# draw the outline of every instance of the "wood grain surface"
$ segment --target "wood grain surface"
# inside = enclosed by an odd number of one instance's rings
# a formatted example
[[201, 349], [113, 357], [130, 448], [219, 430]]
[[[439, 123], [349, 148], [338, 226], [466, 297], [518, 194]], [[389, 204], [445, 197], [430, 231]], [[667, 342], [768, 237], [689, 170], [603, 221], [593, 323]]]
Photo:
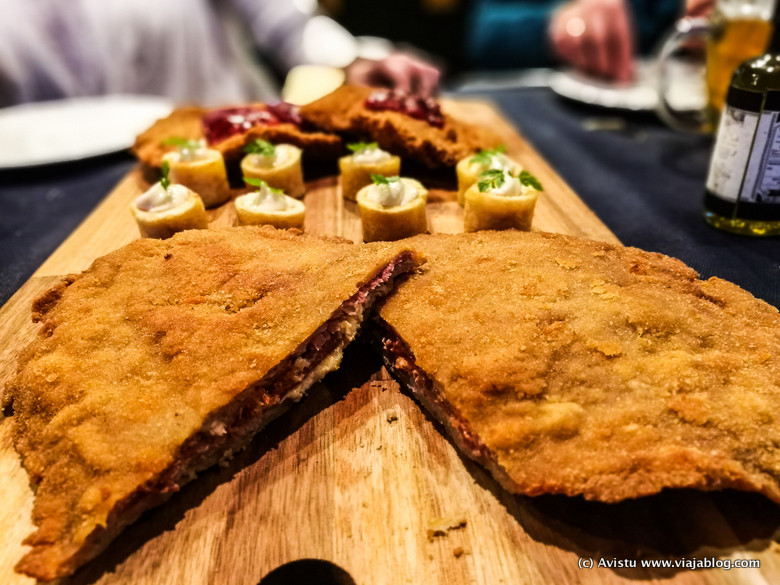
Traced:
[[[530, 498], [508, 495], [482, 468], [460, 456], [441, 430], [388, 376], [367, 344], [359, 339], [348, 350], [341, 369], [310, 390], [308, 397], [266, 429], [226, 467], [204, 473], [163, 506], [149, 512], [127, 530], [102, 555], [65, 582], [69, 584], [253, 584], [304, 583], [511, 585], [667, 583], [677, 585], [780, 584], [780, 508], [761, 496], [728, 491], [710, 494], [680, 490], [609, 506], [561, 496]], [[127, 177], [0, 310], [0, 384], [13, 373], [17, 353], [37, 332], [29, 317], [30, 301], [57, 281], [60, 275], [85, 269], [95, 258], [139, 237], [128, 207], [143, 185], [137, 172]], [[525, 141], [489, 105], [478, 102], [448, 102], [445, 107], [455, 115], [494, 128], [513, 155], [539, 178], [546, 188], [537, 209], [533, 228], [615, 241], [611, 233]], [[12, 417], [0, 421], [0, 539], [0, 584], [32, 584], [32, 580], [14, 573], [13, 566], [25, 550], [20, 540], [31, 531], [32, 494], [10, 439]], [[353, 204], [342, 200], [333, 176], [308, 183], [306, 231], [360, 239], [360, 223]], [[428, 208], [431, 231], [462, 232], [462, 214], [451, 191], [433, 190]], [[284, 581], [265, 576], [279, 566], [301, 559], [325, 559], [344, 569], [352, 580], [335, 580], [319, 573]], [[691, 563], [758, 559], [761, 568], [689, 568]], [[231, 225], [235, 218], [230, 204], [211, 212], [212, 226]], [[682, 567], [642, 568], [641, 559], [683, 563]], [[600, 559], [625, 566], [580, 568], [581, 561], [599, 563]]]

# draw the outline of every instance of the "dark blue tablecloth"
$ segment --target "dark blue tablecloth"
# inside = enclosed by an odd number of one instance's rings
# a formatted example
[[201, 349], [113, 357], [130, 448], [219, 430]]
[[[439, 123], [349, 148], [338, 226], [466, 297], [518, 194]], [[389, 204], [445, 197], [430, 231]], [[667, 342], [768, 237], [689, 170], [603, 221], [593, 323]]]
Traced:
[[73, 163], [43, 166], [24, 170], [0, 171], [0, 305], [5, 302], [67, 237], [135, 164], [134, 160], [127, 152]]
[[[705, 224], [700, 213], [702, 191], [711, 144], [707, 138], [678, 134], [663, 127], [651, 116], [624, 115], [617, 121], [626, 124], [618, 131], [590, 131], [585, 127], [595, 119], [602, 127], [605, 117], [614, 118], [616, 114], [563, 101], [546, 88], [491, 91], [481, 96], [493, 100], [624, 244], [679, 257], [705, 276], [716, 275], [736, 282], [758, 297], [780, 307], [780, 238], [754, 239], [721, 232]], [[83, 219], [134, 164], [129, 155], [121, 154], [77, 163], [43, 167], [26, 171], [0, 172], [0, 302], [5, 302]]]

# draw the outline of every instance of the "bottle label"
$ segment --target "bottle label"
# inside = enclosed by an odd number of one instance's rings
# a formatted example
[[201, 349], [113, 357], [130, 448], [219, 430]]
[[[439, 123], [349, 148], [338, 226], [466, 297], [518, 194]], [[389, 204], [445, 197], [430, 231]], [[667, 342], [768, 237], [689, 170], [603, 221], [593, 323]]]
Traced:
[[765, 109], [758, 122], [752, 149], [740, 195], [740, 201], [759, 203], [773, 203], [780, 204], [780, 112], [774, 111], [769, 111]]
[[759, 113], [740, 108], [731, 105], [727, 105], [721, 119], [711, 163], [706, 186], [708, 190], [723, 199], [734, 202], [738, 201], [751, 151], [751, 146], [760, 118]]
[[705, 207], [720, 215], [748, 220], [765, 221], [780, 221], [780, 91], [754, 92], [731, 86], [726, 99], [726, 107], [721, 120], [706, 185]]

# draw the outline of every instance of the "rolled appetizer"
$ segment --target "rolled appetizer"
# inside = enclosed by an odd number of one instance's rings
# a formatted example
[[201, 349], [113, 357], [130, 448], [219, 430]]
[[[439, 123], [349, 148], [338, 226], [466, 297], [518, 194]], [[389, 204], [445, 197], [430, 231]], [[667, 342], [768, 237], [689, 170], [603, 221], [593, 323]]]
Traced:
[[243, 225], [271, 225], [280, 229], [298, 228], [302, 230], [305, 213], [305, 206], [303, 202], [287, 195], [280, 189], [274, 188], [263, 180], [250, 177], [243, 177], [246, 183], [257, 187], [257, 190], [236, 198], [234, 202], [239, 223]]
[[358, 191], [365, 186], [372, 184], [371, 175], [396, 176], [400, 175], [400, 157], [391, 154], [379, 148], [376, 142], [369, 143], [359, 142], [346, 145], [353, 153], [340, 158], [339, 163], [341, 178], [342, 196], [348, 200], [355, 201]]
[[495, 169], [511, 171], [516, 177], [522, 170], [521, 165], [505, 155], [505, 147], [499, 146], [494, 149], [487, 150], [482, 149], [476, 154], [459, 161], [456, 166], [456, 171], [458, 183], [458, 202], [462, 207], [465, 203], [464, 198], [465, 191], [477, 182], [481, 174], [488, 170]]
[[521, 171], [517, 177], [507, 170], [491, 169], [481, 174], [478, 182], [467, 189], [464, 196], [465, 203], [464, 228], [466, 232], [509, 229], [530, 230], [536, 202], [543, 187], [536, 178], [526, 171]]
[[170, 166], [170, 179], [172, 183], [184, 185], [199, 194], [206, 208], [215, 207], [230, 199], [231, 195], [225, 165], [222, 155], [219, 151], [207, 148], [205, 141], [172, 138], [164, 141], [163, 144], [176, 146], [176, 149], [163, 155], [163, 161], [167, 161]]
[[359, 190], [356, 197], [363, 228], [363, 238], [364, 242], [379, 241], [393, 241], [425, 232], [427, 228], [426, 205], [428, 192], [421, 183], [413, 179], [394, 176], [389, 177], [373, 174], [371, 184]]
[[207, 227], [208, 219], [202, 199], [194, 192], [182, 184], [171, 184], [169, 177], [170, 168], [168, 162], [164, 160], [162, 168], [162, 179], [143, 194], [136, 198], [131, 206], [131, 210], [138, 225], [140, 233], [144, 237], [165, 239], [180, 231], [190, 229], [201, 229]]
[[258, 139], [249, 143], [244, 149], [246, 155], [241, 162], [241, 169], [244, 177], [264, 180], [270, 187], [284, 191], [287, 195], [297, 198], [302, 197], [305, 193], [301, 162], [302, 150], [291, 144], [281, 144], [275, 145], [263, 140]]

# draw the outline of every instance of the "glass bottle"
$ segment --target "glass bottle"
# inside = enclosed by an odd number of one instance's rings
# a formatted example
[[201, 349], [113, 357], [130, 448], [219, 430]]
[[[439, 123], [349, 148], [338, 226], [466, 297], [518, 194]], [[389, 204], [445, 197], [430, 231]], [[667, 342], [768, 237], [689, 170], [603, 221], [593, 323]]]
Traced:
[[780, 234], [780, 12], [776, 5], [773, 20], [773, 30], [765, 53], [740, 65], [733, 75], [726, 98], [726, 107], [721, 119], [706, 184], [704, 203], [704, 219], [717, 228], [745, 235], [767, 236]]

